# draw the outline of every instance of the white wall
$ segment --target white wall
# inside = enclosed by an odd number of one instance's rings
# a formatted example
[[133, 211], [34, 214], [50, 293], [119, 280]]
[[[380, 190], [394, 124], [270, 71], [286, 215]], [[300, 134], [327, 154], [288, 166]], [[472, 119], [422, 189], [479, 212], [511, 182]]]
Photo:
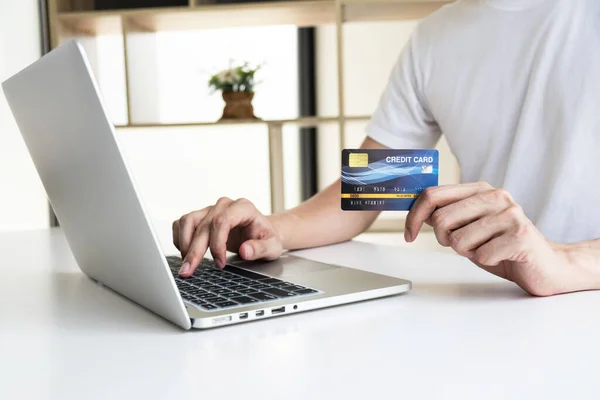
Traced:
[[[4, 96], [0, 88], [0, 231], [44, 228], [49, 225], [48, 209], [45, 193], [18, 130]], [[1, 82], [40, 57], [40, 37], [37, 0], [0, 0], [0, 80]]]

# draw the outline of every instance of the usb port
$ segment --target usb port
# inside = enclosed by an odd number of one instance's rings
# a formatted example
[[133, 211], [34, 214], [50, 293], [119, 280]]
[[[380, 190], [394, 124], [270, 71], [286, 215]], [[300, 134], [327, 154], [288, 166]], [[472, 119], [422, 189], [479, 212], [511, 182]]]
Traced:
[[264, 316], [264, 310], [258, 310], [260, 311], [256, 311], [255, 315], [258, 317]]
[[282, 307], [276, 308], [275, 308], [271, 310], [271, 314], [277, 314], [285, 312], [285, 306]]
[[247, 319], [248, 317], [248, 313], [242, 313], [240, 314], [239, 315], [239, 319], [242, 320]]

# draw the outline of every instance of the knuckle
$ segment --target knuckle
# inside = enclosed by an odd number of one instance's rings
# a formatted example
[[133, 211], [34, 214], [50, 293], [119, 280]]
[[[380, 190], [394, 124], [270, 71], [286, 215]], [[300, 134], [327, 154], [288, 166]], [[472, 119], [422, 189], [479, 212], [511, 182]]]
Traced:
[[439, 244], [445, 247], [449, 247], [450, 243], [448, 237], [448, 232], [442, 230], [436, 227], [434, 227], [434, 232], [437, 240]]
[[489, 263], [491, 254], [489, 250], [486, 248], [481, 248], [477, 249], [474, 255], [474, 260], [479, 263], [483, 265], [487, 265]]
[[504, 202], [511, 204], [514, 202], [512, 197], [510, 193], [505, 189], [503, 188], [499, 188], [501, 189], [494, 189], [492, 193], [495, 200], [501, 201]]
[[251, 201], [245, 198], [239, 198], [234, 202], [241, 205], [253, 205]]
[[514, 205], [506, 209], [505, 213], [507, 218], [508, 218], [513, 221], [521, 223], [523, 219], [523, 212], [520, 206], [516, 205]]
[[179, 220], [179, 222], [181, 225], [185, 225], [186, 221], [190, 220], [189, 219], [189, 214], [184, 214], [186, 215], [181, 216]]
[[424, 189], [421, 193], [420, 197], [422, 198], [422, 202], [427, 205], [431, 205], [434, 204], [434, 199], [437, 188], [438, 187], [429, 187]]
[[[518, 239], [524, 238], [525, 237], [529, 235], [531, 231], [531, 224], [524, 222], [517, 225], [515, 234]], [[518, 241], [518, 245], [522, 245], [522, 241]]]
[[219, 228], [227, 225], [229, 219], [227, 215], [223, 213], [220, 214], [213, 218], [212, 223], [213, 227], [215, 228]]
[[229, 203], [233, 201], [230, 198], [226, 197], [222, 197], [217, 200], [216, 204], [220, 204]]
[[437, 188], [432, 186], [426, 188], [422, 191], [421, 195], [426, 198], [430, 198], [433, 194], [434, 195]]
[[179, 220], [175, 220], [174, 222], [173, 220], [172, 226], [172, 230], [174, 231], [178, 229], [179, 224]]
[[449, 242], [451, 247], [457, 252], [462, 255], [466, 250], [464, 247], [463, 234], [463, 233], [459, 231], [455, 231], [450, 234], [448, 238], [449, 238]]
[[475, 184], [481, 189], [489, 189], [493, 188], [488, 182], [484, 181], [479, 181]]
[[434, 225], [435, 226], [444, 229], [446, 228], [447, 214], [447, 212], [443, 209], [438, 209], [433, 213], [431, 217], [431, 221]]

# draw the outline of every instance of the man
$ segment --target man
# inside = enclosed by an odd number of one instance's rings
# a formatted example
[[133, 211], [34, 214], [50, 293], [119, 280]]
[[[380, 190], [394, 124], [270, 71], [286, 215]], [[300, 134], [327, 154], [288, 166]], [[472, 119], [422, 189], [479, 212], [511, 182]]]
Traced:
[[[532, 295], [543, 296], [600, 288], [600, 239], [600, 188], [595, 174], [600, 168], [600, 69], [600, 2], [593, 0], [462, 0], [441, 9], [419, 23], [393, 70], [386, 89], [369, 126], [362, 148], [432, 148], [443, 132], [460, 164], [463, 184], [426, 189], [407, 215], [405, 240], [413, 242], [425, 222], [433, 227], [438, 241], [485, 270], [516, 283]], [[209, 248], [219, 267], [224, 265], [226, 249], [237, 252], [245, 259], [276, 259], [285, 248], [290, 250], [347, 241], [363, 231], [378, 217], [376, 212], [345, 212], [340, 209], [340, 181], [299, 206], [279, 215], [262, 216], [248, 200], [220, 199], [215, 205], [186, 215], [173, 224], [174, 241], [185, 259], [180, 274], [189, 277]]]

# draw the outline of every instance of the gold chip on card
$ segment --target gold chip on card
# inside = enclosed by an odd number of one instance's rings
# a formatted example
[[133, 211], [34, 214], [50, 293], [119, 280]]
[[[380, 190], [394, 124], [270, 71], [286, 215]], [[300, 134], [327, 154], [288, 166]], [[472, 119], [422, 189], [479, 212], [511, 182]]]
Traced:
[[369, 162], [368, 159], [368, 154], [366, 153], [350, 153], [349, 156], [349, 167], [368, 167]]

